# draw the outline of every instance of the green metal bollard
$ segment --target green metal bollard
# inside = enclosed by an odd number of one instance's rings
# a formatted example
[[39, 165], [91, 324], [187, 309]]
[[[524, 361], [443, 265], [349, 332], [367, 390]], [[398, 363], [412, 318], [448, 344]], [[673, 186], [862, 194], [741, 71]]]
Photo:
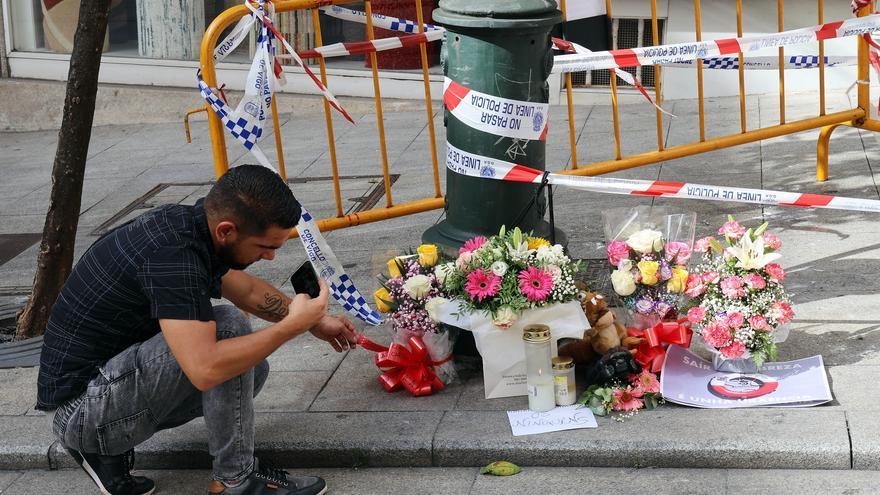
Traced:
[[[553, 0], [441, 0], [433, 15], [434, 20], [446, 27], [441, 56], [445, 76], [471, 90], [499, 97], [530, 102], [548, 103], [549, 99], [548, 77], [553, 63], [550, 32], [553, 26], [563, 19]], [[543, 218], [546, 211], [546, 197], [543, 190], [533, 206], [528, 208], [540, 186], [464, 176], [447, 169], [446, 198], [446, 219], [422, 233], [423, 242], [437, 244], [447, 252], [455, 252], [467, 239], [479, 235], [496, 235], [503, 224], [510, 229], [525, 210], [525, 215], [518, 225], [522, 230], [550, 239], [550, 226]], [[448, 144], [467, 152], [545, 170], [545, 141], [503, 137], [478, 130], [459, 120], [446, 109], [445, 120]], [[566, 244], [564, 234], [556, 229], [555, 242]]]

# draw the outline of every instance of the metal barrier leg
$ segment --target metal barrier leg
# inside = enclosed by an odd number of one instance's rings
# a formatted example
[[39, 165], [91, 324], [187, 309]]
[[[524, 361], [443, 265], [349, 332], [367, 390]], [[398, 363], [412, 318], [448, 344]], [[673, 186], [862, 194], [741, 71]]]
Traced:
[[840, 124], [833, 124], [822, 127], [817, 144], [817, 168], [816, 181], [823, 182], [828, 179], [828, 154], [830, 138], [832, 133]]

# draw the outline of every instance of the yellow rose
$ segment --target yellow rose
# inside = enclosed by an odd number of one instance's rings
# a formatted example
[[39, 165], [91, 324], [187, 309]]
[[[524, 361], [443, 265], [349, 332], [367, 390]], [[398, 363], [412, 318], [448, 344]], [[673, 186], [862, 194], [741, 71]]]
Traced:
[[641, 282], [646, 285], [655, 285], [658, 281], [658, 277], [659, 263], [655, 261], [640, 261], [637, 265], [642, 277]]
[[390, 311], [390, 307], [387, 303], [391, 301], [391, 297], [387, 289], [383, 287], [379, 289], [374, 292], [374, 299], [378, 310], [382, 313], [386, 313]]
[[669, 292], [676, 293], [680, 293], [684, 291], [686, 287], [688, 275], [688, 271], [682, 266], [676, 266], [672, 268], [672, 276], [667, 283], [667, 288]]
[[549, 241], [543, 238], [539, 237], [528, 237], [527, 245], [528, 249], [533, 250], [537, 250], [539, 247], [544, 246], [550, 247], [551, 245]]
[[417, 252], [419, 255], [419, 261], [420, 265], [427, 268], [432, 267], [437, 263], [439, 258], [437, 246], [432, 244], [422, 244], [417, 248]]
[[396, 278], [401, 276], [401, 272], [398, 263], [402, 261], [400, 258], [396, 257], [391, 259], [387, 262], [387, 266], [389, 274], [391, 278]]

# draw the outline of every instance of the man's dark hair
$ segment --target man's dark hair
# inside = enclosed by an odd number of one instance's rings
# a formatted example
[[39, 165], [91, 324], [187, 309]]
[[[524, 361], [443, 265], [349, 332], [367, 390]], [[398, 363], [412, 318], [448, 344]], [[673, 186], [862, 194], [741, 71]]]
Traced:
[[277, 173], [261, 165], [241, 165], [231, 169], [218, 180], [205, 198], [205, 211], [213, 218], [231, 218], [244, 235], [258, 235], [264, 233], [271, 225], [283, 228], [293, 228], [299, 221], [301, 214], [301, 208], [289, 187]]

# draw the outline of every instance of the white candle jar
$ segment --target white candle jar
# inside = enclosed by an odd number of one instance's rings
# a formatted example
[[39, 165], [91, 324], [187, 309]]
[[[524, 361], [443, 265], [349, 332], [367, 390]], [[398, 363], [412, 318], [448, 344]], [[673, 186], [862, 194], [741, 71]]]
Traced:
[[529, 407], [531, 411], [542, 412], [548, 411], [556, 407], [553, 376], [551, 365], [551, 359], [550, 328], [546, 325], [537, 324], [528, 326], [523, 329], [527, 374], [527, 384]]

